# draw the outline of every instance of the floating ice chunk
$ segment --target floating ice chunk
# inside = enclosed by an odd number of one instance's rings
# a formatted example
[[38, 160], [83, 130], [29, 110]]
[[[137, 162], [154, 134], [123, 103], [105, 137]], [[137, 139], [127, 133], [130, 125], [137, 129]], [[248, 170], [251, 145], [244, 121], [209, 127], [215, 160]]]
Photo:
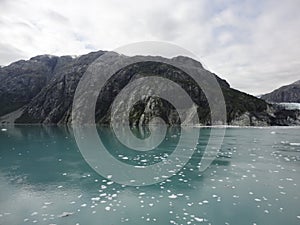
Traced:
[[44, 205], [50, 205], [54, 203], [51, 202], [44, 202]]
[[205, 220], [202, 218], [195, 217], [194, 219], [198, 222], [203, 222]]
[[177, 195], [173, 194], [167, 197], [171, 199], [176, 199], [177, 197]]
[[257, 199], [253, 199], [257, 202], [261, 202], [261, 199], [255, 198]]
[[6, 128], [2, 128], [2, 129], [0, 130], [4, 132], [8, 130]]
[[300, 146], [300, 143], [290, 143], [291, 146]]
[[105, 208], [106, 211], [110, 211], [111, 207], [107, 206]]
[[61, 214], [57, 216], [60, 217], [66, 217], [71, 215], [75, 213], [71, 212], [64, 212]]
[[100, 199], [100, 197], [95, 197], [90, 199], [93, 201], [99, 201]]

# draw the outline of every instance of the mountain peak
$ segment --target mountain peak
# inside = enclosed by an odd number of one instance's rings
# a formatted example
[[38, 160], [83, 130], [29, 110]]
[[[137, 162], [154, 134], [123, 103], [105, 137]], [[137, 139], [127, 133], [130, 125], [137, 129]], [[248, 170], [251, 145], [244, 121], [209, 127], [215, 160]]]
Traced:
[[263, 95], [261, 98], [267, 101], [272, 102], [281, 103], [285, 102], [289, 102], [300, 103], [300, 80], [297, 81], [291, 84], [283, 86], [277, 89], [270, 93]]
[[190, 66], [195, 66], [203, 68], [202, 64], [198, 61], [192, 58], [184, 56], [177, 56], [172, 58], [174, 59], [172, 60], [179, 62], [184, 63]]
[[58, 58], [58, 56], [47, 54], [42, 55], [35, 56], [31, 58], [29, 59], [31, 60], [42, 60], [47, 59]]
[[299, 85], [300, 85], [300, 80], [297, 81], [292, 84]]

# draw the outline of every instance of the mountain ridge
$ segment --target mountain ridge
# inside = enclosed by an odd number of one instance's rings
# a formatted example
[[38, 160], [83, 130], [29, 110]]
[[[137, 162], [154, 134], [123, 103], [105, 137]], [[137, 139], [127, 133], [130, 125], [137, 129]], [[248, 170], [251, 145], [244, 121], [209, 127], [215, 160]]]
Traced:
[[[66, 124], [71, 123], [71, 114], [73, 98], [78, 82], [90, 64], [107, 51], [97, 51], [76, 57], [68, 56], [63, 56], [41, 55], [33, 57], [28, 60], [21, 60], [4, 67], [0, 68], [0, 118], [0, 122], [3, 124], [7, 123], [9, 115], [15, 115], [14, 123]], [[119, 71], [113, 77], [99, 96], [96, 111], [96, 122], [102, 124], [108, 124], [110, 121], [110, 115], [111, 105], [115, 97], [120, 91], [124, 87], [130, 82], [142, 76], [152, 75], [153, 73], [177, 82], [187, 91], [197, 106], [197, 111], [202, 125], [210, 125], [210, 116], [209, 107], [205, 96], [201, 89], [181, 70], [155, 62], [144, 62], [129, 66]], [[227, 123], [233, 125], [263, 126], [270, 125], [300, 125], [299, 112], [288, 112], [277, 109], [263, 100], [231, 88], [227, 81], [210, 72], [202, 67], [201, 63], [187, 57], [177, 56], [177, 60], [183, 61], [187, 65], [197, 64], [203, 68], [203, 72], [202, 76], [215, 76], [222, 89], [226, 103], [227, 113]], [[160, 116], [170, 125], [175, 125], [180, 123], [177, 113], [168, 102], [150, 97], [135, 106], [131, 115], [131, 124], [135, 125], [140, 124], [146, 124], [154, 116]], [[144, 114], [146, 106], [152, 108], [153, 112], [149, 114]]]
[[269, 93], [262, 95], [261, 98], [269, 102], [280, 103], [286, 102], [296, 103], [300, 103], [300, 80], [299, 80], [287, 85], [283, 85], [285, 86], [280, 87]]

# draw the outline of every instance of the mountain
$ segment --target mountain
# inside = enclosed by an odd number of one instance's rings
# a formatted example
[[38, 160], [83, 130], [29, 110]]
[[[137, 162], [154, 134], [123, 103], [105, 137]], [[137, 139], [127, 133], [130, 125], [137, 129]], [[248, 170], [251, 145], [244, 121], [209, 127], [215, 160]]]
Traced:
[[[0, 68], [0, 120], [1, 124], [16, 123], [67, 124], [71, 122], [71, 113], [74, 94], [79, 81], [91, 63], [106, 52], [98, 51], [74, 58], [70, 56], [57, 56], [43, 55], [34, 57], [27, 61], [21, 60], [4, 67]], [[115, 98], [126, 85], [139, 78], [156, 75], [172, 80], [181, 86], [188, 94], [196, 105], [201, 125], [210, 125], [210, 111], [206, 97], [195, 81], [184, 72], [167, 64], [151, 61], [152, 57], [144, 56], [144, 62], [131, 65], [120, 70], [112, 77], [99, 94], [95, 113], [97, 124], [108, 124], [110, 120], [111, 105]], [[233, 125], [257, 126], [276, 125], [300, 125], [300, 113], [296, 110], [287, 110], [270, 105], [263, 100], [231, 88], [227, 82], [216, 75], [204, 69], [200, 63], [190, 58], [180, 56], [170, 59], [188, 66], [198, 65], [203, 68], [199, 76], [205, 80], [205, 76], [215, 76], [222, 90], [225, 99], [227, 112], [227, 123]], [[181, 122], [175, 108], [169, 102], [159, 98], [148, 97], [134, 105], [129, 118], [131, 125], [147, 124], [152, 117], [158, 116], [164, 119], [166, 123], [173, 125]], [[146, 108], [151, 109], [151, 112], [147, 112]]]
[[261, 98], [269, 102], [274, 102], [278, 103], [287, 102], [300, 103], [300, 80], [289, 85], [283, 86], [277, 89], [270, 93], [264, 95], [263, 94]]

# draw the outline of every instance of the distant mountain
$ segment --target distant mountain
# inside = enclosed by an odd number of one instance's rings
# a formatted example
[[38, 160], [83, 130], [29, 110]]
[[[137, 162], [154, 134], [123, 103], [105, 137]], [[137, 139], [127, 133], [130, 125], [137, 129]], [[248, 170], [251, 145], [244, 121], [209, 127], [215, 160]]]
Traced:
[[[106, 52], [98, 51], [77, 57], [65, 56], [60, 57], [47, 55], [37, 56], [26, 61], [24, 60], [18, 61], [7, 66], [0, 68], [0, 121], [2, 124], [9, 123], [16, 123], [67, 124], [71, 122], [71, 113], [74, 94], [79, 81], [91, 63]], [[208, 103], [203, 92], [187, 74], [180, 70], [169, 65], [152, 61], [150, 57], [145, 57], [145, 62], [134, 64], [120, 70], [113, 76], [98, 97], [98, 102], [95, 113], [96, 115], [96, 122], [100, 124], [108, 124], [110, 120], [110, 113], [112, 102], [121, 90], [130, 82], [141, 77], [155, 75], [169, 79], [177, 83], [189, 94], [196, 105], [198, 114], [202, 125], [210, 125], [210, 112]], [[227, 111], [227, 123], [232, 125], [255, 126], [278, 125], [300, 125], [300, 111], [294, 110], [287, 110], [280, 108], [274, 107], [263, 100], [231, 88], [227, 82], [216, 75], [208, 71], [204, 69], [199, 76], [215, 76], [223, 92], [226, 103]], [[169, 102], [151, 97], [137, 103], [134, 107], [129, 119], [132, 125], [145, 124], [154, 116], [159, 116], [165, 120], [168, 124], [172, 125], [181, 123], [174, 108]], [[192, 66], [196, 64], [202, 66], [199, 62], [189, 58], [180, 56], [170, 59]], [[145, 113], [146, 107], [153, 109], [151, 113]]]
[[284, 103], [282, 102], [288, 103], [286, 102], [300, 103], [300, 80], [289, 85], [283, 86], [277, 89], [272, 92], [261, 96], [261, 98], [269, 102], [280, 103]]

